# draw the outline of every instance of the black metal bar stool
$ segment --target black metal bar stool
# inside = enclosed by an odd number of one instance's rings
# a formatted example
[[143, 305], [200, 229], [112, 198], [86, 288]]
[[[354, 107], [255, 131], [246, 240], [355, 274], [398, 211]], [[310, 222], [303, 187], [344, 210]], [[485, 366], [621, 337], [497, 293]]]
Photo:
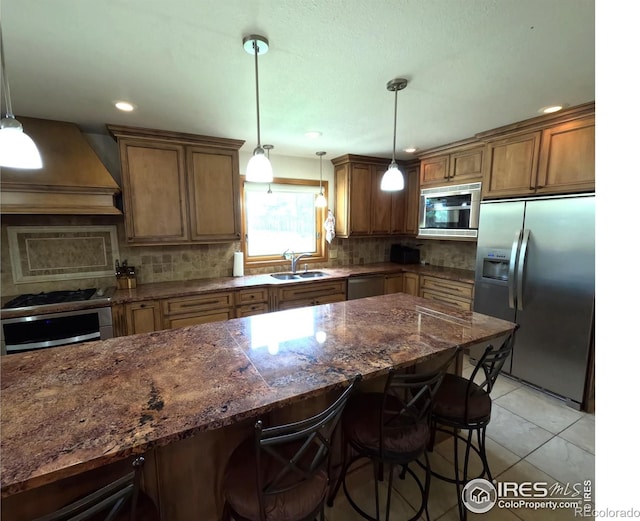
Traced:
[[255, 424], [255, 436], [246, 440], [235, 449], [226, 466], [224, 482], [225, 511], [224, 518], [240, 521], [312, 521], [318, 516], [324, 521], [324, 504], [329, 488], [329, 464], [332, 435], [340, 419], [347, 401], [360, 377], [358, 376], [332, 405], [322, 412], [308, 419], [284, 425], [265, 428], [260, 420]]
[[[378, 482], [383, 479], [383, 466], [388, 463], [389, 473], [385, 519], [389, 521], [394, 469], [397, 465], [402, 468], [401, 479], [407, 474], [414, 480], [421, 492], [422, 502], [416, 513], [409, 521], [414, 521], [420, 518], [427, 508], [430, 479], [430, 472], [428, 467], [427, 446], [430, 439], [430, 417], [433, 398], [443, 379], [446, 370], [457, 355], [457, 350], [436, 370], [420, 373], [398, 372], [392, 369], [388, 374], [383, 393], [362, 393], [354, 395], [347, 406], [343, 418], [343, 465], [340, 477], [327, 503], [331, 507], [341, 484], [347, 499], [360, 516], [371, 521], [380, 521], [380, 512]], [[349, 493], [345, 478], [350, 466], [364, 458], [373, 461], [376, 509], [376, 516], [372, 517], [357, 504]], [[409, 467], [409, 463], [417, 461], [423, 455], [426, 465], [424, 481]], [[347, 447], [353, 448], [353, 457], [346, 463]]]
[[73, 502], [66, 506], [39, 518], [33, 521], [160, 521], [160, 516], [152, 499], [140, 490], [140, 483], [142, 468], [144, 461], [144, 457], [138, 457], [133, 462], [133, 471], [86, 496]]
[[[433, 471], [430, 473], [436, 478], [456, 484], [459, 514], [461, 520], [465, 520], [467, 512], [462, 501], [461, 492], [466, 483], [472, 479], [486, 477], [490, 482], [492, 478], [486, 454], [486, 428], [491, 418], [491, 410], [492, 402], [490, 393], [505, 362], [512, 351], [517, 326], [498, 349], [489, 344], [474, 369], [469, 379], [453, 374], [446, 374], [434, 399], [431, 418], [432, 424], [432, 436], [435, 437], [436, 432], [444, 432], [453, 436], [454, 446], [454, 477], [446, 476]], [[482, 472], [473, 478], [469, 478], [468, 473], [469, 458], [471, 449], [479, 456], [482, 464]], [[458, 456], [458, 441], [465, 443], [465, 453], [462, 477], [460, 476]], [[479, 383], [474, 382], [481, 369], [485, 379]], [[474, 432], [477, 438], [477, 445], [473, 441]], [[432, 446], [434, 439], [433, 437], [430, 444]], [[459, 431], [465, 431], [464, 435]]]

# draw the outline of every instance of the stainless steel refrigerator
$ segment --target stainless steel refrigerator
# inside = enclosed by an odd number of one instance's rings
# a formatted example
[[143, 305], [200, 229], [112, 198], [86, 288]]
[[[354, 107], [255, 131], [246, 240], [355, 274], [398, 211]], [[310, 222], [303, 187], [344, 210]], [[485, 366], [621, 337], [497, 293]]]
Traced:
[[517, 333], [510, 363], [505, 364], [505, 371], [516, 377], [567, 399], [570, 406], [579, 407], [583, 400], [590, 347], [593, 333], [595, 281], [595, 196], [589, 195], [485, 202], [481, 204], [476, 265], [474, 311], [519, 323], [520, 327]]

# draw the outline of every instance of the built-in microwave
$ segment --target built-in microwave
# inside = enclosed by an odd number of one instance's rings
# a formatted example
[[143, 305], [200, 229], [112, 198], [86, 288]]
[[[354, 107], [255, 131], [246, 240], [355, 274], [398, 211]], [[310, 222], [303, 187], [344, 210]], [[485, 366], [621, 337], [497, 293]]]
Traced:
[[481, 182], [467, 184], [421, 189], [418, 226], [419, 230], [418, 236], [426, 238], [477, 238], [477, 234], [481, 196]]

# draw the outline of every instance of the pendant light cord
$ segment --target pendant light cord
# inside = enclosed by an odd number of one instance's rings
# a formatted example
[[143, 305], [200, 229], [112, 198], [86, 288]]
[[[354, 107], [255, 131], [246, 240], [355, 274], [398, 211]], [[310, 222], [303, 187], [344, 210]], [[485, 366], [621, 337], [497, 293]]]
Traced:
[[11, 104], [10, 95], [9, 84], [6, 72], [4, 48], [2, 32], [2, 27], [0, 23], [0, 61], [2, 80], [3, 87], [6, 107], [6, 117], [10, 118], [14, 118]]
[[394, 90], [395, 94], [394, 113], [394, 121], [393, 140], [392, 161], [392, 163], [395, 163], [395, 159], [396, 139], [396, 135], [397, 113], [397, 97], [398, 89], [397, 86]]
[[254, 39], [254, 47], [255, 69], [256, 95], [257, 119], [257, 146], [261, 147], [260, 122], [259, 90], [258, 69], [258, 41]]

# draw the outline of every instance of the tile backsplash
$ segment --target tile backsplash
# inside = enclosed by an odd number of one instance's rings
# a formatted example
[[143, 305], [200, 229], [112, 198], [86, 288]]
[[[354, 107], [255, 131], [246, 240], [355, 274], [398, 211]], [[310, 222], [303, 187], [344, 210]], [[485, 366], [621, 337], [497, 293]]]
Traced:
[[[1, 235], [1, 292], [3, 296], [62, 289], [116, 286], [115, 276], [16, 284], [13, 280], [7, 230], [8, 226], [95, 226], [116, 225], [119, 241], [119, 262], [126, 260], [129, 266], [136, 266], [137, 284], [170, 281], [232, 276], [233, 253], [240, 250], [240, 241], [202, 245], [177, 245], [130, 247], [124, 241], [124, 226], [121, 217], [51, 216], [3, 216]], [[313, 268], [346, 266], [388, 261], [391, 244], [398, 243], [420, 248], [422, 261], [428, 264], [474, 270], [476, 245], [472, 242], [445, 241], [390, 238], [364, 238], [342, 239], [335, 238], [329, 248], [336, 253], [336, 257], [323, 264], [314, 263]], [[286, 270], [287, 264], [283, 261], [282, 265], [255, 269], [245, 269], [246, 275]]]

